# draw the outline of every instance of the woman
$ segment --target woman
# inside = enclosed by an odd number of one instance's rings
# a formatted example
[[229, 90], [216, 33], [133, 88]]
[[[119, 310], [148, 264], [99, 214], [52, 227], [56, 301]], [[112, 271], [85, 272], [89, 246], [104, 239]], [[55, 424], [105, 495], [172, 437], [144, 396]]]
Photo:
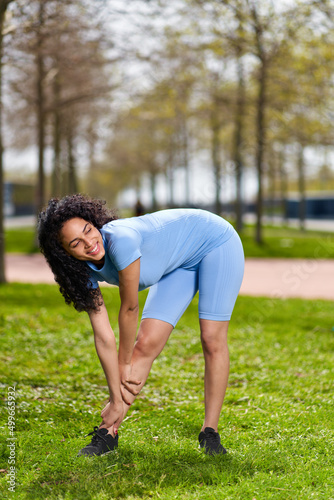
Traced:
[[[117, 431], [128, 409], [146, 381], [153, 362], [162, 350], [177, 322], [199, 290], [199, 317], [202, 345], [205, 361], [204, 389], [205, 393], [205, 417], [198, 441], [207, 454], [227, 453], [221, 444], [217, 428], [228, 380], [229, 362], [227, 334], [230, 317], [242, 282], [244, 266], [243, 248], [238, 235], [227, 221], [209, 212], [195, 209], [181, 209], [167, 210], [128, 219], [118, 219], [106, 209], [103, 202], [75, 194], [61, 200], [53, 199], [39, 218], [39, 237], [40, 247], [50, 266], [66, 302], [80, 311], [87, 310], [93, 329], [96, 349], [107, 380], [110, 400], [101, 413], [102, 422], [99, 428], [94, 427], [92, 442], [78, 453], [82, 455], [101, 455], [117, 447], [118, 441]], [[98, 283], [104, 281], [119, 286], [121, 304], [118, 317], [119, 331], [119, 354]], [[136, 341], [136, 332], [138, 321], [138, 290], [149, 289]]]

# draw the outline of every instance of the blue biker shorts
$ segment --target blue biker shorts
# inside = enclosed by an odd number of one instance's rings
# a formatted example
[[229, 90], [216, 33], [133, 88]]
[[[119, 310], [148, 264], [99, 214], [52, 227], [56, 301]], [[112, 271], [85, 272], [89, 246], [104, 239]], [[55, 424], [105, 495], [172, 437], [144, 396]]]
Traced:
[[229, 240], [214, 249], [202, 258], [196, 267], [191, 269], [179, 268], [164, 276], [150, 288], [141, 319], [152, 318], [161, 320], [175, 326], [182, 315], [185, 311], [197, 292], [199, 292], [199, 302], [198, 306], [199, 318], [220, 321], [229, 321], [242, 283], [244, 271], [244, 256], [242, 244], [238, 234], [234, 232]]

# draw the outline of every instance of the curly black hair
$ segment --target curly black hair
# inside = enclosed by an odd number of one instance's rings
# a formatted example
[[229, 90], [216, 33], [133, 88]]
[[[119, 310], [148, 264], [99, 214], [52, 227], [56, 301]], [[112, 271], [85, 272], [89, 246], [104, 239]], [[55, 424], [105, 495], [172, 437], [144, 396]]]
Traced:
[[98, 311], [103, 302], [101, 294], [99, 289], [92, 289], [89, 284], [89, 269], [84, 261], [80, 261], [67, 254], [60, 241], [60, 232], [65, 222], [73, 218], [79, 217], [92, 224], [98, 229], [108, 222], [117, 218], [115, 213], [105, 207], [105, 201], [93, 199], [81, 194], [75, 194], [60, 199], [54, 198], [50, 200], [46, 209], [39, 214], [38, 221], [38, 237], [40, 249], [47, 261], [51, 269], [67, 304], [73, 304], [77, 311]]

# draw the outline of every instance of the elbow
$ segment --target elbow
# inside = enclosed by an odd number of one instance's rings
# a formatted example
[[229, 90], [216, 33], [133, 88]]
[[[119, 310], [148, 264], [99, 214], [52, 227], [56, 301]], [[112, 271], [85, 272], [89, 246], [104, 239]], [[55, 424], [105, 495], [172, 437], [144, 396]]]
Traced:
[[127, 312], [131, 314], [133, 313], [134, 314], [138, 314], [139, 310], [139, 305], [138, 303], [133, 305], [132, 305], [128, 307], [128, 311]]
[[94, 339], [95, 341], [95, 345], [98, 352], [99, 352], [99, 349], [115, 349], [116, 347], [116, 342], [114, 337], [106, 335], [95, 335]]
[[122, 305], [121, 308], [120, 312], [129, 315], [137, 315], [139, 311], [139, 304], [137, 303], [132, 304]]

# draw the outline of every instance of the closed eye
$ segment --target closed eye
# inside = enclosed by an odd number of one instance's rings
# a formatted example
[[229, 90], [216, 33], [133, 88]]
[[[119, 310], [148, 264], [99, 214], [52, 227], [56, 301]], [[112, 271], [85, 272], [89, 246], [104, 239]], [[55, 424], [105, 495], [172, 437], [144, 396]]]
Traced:
[[[80, 238], [74, 238], [69, 244], [70, 248], [76, 248], [80, 242]], [[82, 234], [86, 235], [90, 232], [92, 228], [89, 224], [88, 222], [87, 222], [84, 227], [82, 231]]]

